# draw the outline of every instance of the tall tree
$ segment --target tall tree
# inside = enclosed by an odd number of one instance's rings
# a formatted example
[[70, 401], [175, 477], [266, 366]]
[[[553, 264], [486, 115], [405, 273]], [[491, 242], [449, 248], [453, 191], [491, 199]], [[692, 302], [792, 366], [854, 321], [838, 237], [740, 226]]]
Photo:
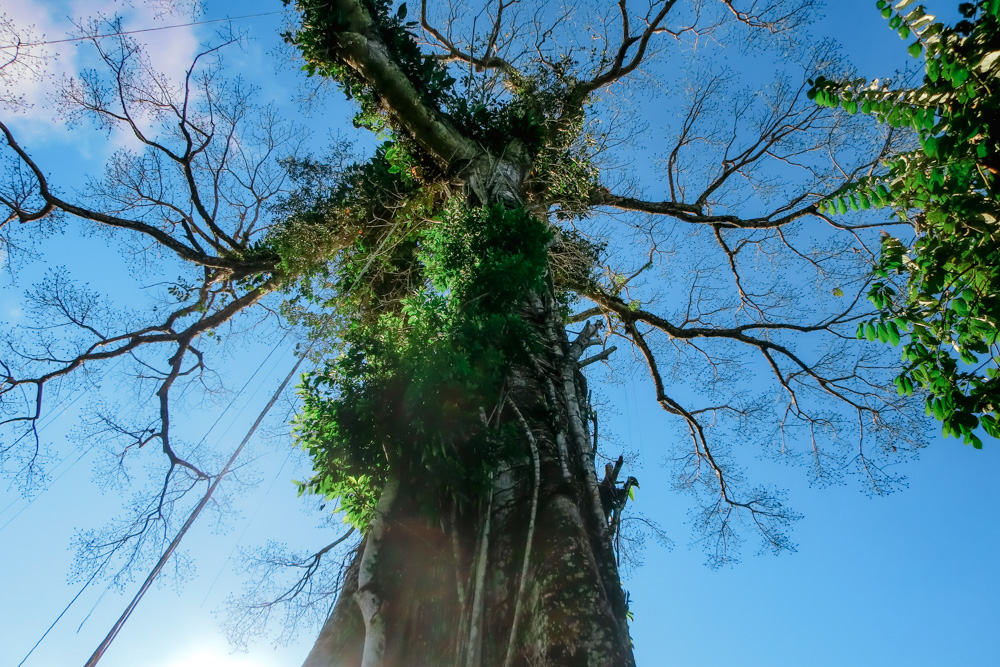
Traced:
[[[304, 382], [296, 435], [315, 461], [315, 474], [301, 489], [336, 500], [362, 537], [344, 574], [342, 590], [307, 664], [624, 665], [633, 663], [615, 542], [628, 485], [612, 462], [599, 480], [597, 417], [583, 369], [608, 359], [620, 337], [649, 372], [657, 403], [681, 426], [677, 480], [699, 497], [698, 523], [715, 563], [730, 559], [744, 522], [774, 551], [790, 546], [783, 530], [794, 517], [777, 491], [745, 485], [728, 451], [749, 440], [794, 456], [802, 442], [813, 476], [828, 481], [849, 461], [877, 492], [894, 484], [882, 463], [920, 445], [908, 398], [891, 391], [892, 364], [879, 349], [854, 342], [854, 328], [868, 313], [863, 296], [876, 223], [831, 220], [816, 203], [845, 189], [893, 147], [886, 137], [873, 143], [863, 124], [809, 103], [807, 79], [834, 67], [828, 50], [780, 42], [809, 65], [786, 74], [763, 93], [734, 91], [725, 74], [706, 72], [692, 84], [662, 157], [663, 195], [648, 197], [615, 173], [606, 146], [622, 138], [598, 125], [630, 113], [622, 84], [666, 62], [668, 41], [784, 36], [811, 16], [809, 2], [683, 4], [667, 0], [638, 11], [627, 4], [594, 8], [582, 24], [579, 9], [489, 2], [474, 22], [422, 2], [418, 21], [385, 0], [338, 0], [300, 5], [301, 26], [287, 37], [301, 50], [308, 73], [335, 80], [361, 107], [355, 121], [385, 141], [368, 162], [351, 166], [311, 158], [296, 149], [296, 135], [240, 85], [225, 86], [215, 70], [192, 68], [178, 85], [157, 74], [128, 40], [94, 41], [108, 74], [89, 73], [64, 91], [66, 104], [107, 127], [125, 127], [142, 149], [120, 152], [80, 202], [61, 194], [4, 124], [12, 174], [2, 195], [7, 229], [63, 218], [116, 231], [156, 261], [175, 261], [194, 270], [171, 286], [172, 308], [108, 323], [97, 296], [75, 288], [60, 273], [38, 291], [39, 308], [79, 333], [68, 350], [47, 339], [4, 362], [4, 408], [29, 447], [5, 452], [24, 475], [35, 461], [31, 445], [47, 384], [110, 358], [134, 359], [156, 396], [154, 419], [137, 425], [109, 415], [100, 422], [130, 453], [154, 441], [167, 457], [164, 482], [127, 527], [121, 541], [93, 540], [88, 556], [96, 561], [144, 534], [170, 511], [170, 501], [214, 477], [170, 431], [174, 388], [205, 370], [200, 340], [272, 295], [287, 293], [283, 314], [311, 326], [315, 347], [329, 356]], [[739, 379], [758, 373], [760, 391]], [[166, 348], [161, 367], [148, 354]]]

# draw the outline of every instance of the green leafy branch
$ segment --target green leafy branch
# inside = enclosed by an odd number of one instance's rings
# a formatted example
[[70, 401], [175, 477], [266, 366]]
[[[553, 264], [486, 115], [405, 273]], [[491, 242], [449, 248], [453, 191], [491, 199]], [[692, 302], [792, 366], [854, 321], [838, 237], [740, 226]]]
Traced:
[[[919, 140], [919, 149], [887, 159], [884, 173], [858, 181], [852, 188], [818, 203], [819, 212], [840, 214], [860, 210], [886, 208], [913, 225], [916, 234], [910, 245], [888, 235], [884, 236], [869, 298], [879, 312], [878, 318], [859, 324], [857, 336], [898, 346], [902, 341], [903, 371], [895, 380], [899, 394], [910, 395], [919, 388], [927, 392], [926, 412], [942, 422], [943, 434], [959, 437], [978, 448], [983, 444], [975, 429], [980, 427], [991, 437], [1000, 437], [1000, 382], [998, 378], [1000, 317], [1000, 227], [997, 220], [998, 202], [997, 175], [1000, 170], [1000, 140], [994, 119], [1000, 110], [1000, 0], [964, 3], [958, 7], [964, 19], [952, 28], [935, 22], [920, 6], [902, 15], [913, 0], [904, 0], [893, 7], [880, 0], [876, 6], [902, 38], [917, 37], [908, 50], [913, 57], [925, 56], [925, 75], [921, 86], [897, 91], [879, 82], [815, 80], [810, 94], [817, 103], [874, 116], [881, 123], [913, 129]], [[902, 276], [906, 283], [898, 292], [889, 283], [893, 276]]]

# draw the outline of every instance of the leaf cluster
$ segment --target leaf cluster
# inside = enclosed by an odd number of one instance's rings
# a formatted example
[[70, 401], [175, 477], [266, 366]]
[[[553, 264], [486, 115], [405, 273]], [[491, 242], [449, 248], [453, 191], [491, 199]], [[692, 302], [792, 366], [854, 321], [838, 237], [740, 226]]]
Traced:
[[418, 234], [417, 260], [427, 280], [420, 291], [400, 300], [398, 310], [382, 313], [375, 322], [346, 314], [341, 355], [307, 378], [300, 387], [305, 407], [296, 421], [297, 440], [313, 455], [315, 475], [300, 489], [338, 499], [348, 521], [362, 530], [370, 519], [376, 499], [390, 469], [423, 491], [418, 499], [427, 513], [436, 514], [441, 497], [461, 506], [478, 498], [488, 483], [490, 473], [504, 457], [512, 435], [503, 427], [489, 427], [489, 417], [499, 403], [504, 379], [512, 364], [532, 350], [530, 329], [516, 312], [529, 293], [540, 288], [548, 265], [545, 249], [551, 236], [544, 223], [522, 210], [499, 206], [471, 209], [453, 204], [438, 223]]
[[[872, 208], [890, 208], [902, 219], [912, 222], [917, 234], [909, 246], [890, 236], [883, 237], [881, 255], [875, 269], [876, 280], [868, 296], [880, 313], [877, 318], [859, 325], [858, 336], [897, 345], [908, 334], [903, 350], [904, 369], [895, 382], [900, 394], [909, 395], [918, 387], [927, 391], [926, 412], [942, 422], [944, 435], [953, 435], [978, 448], [983, 443], [974, 430], [980, 426], [992, 437], [1000, 437], [1000, 381], [996, 378], [1000, 354], [997, 344], [1000, 330], [1000, 228], [997, 223], [997, 175], [1000, 170], [1000, 137], [995, 120], [1000, 102], [1000, 0], [963, 3], [959, 9], [965, 19], [951, 28], [938, 23], [920, 7], [902, 15], [912, 0], [904, 0], [892, 8], [883, 0], [876, 5], [902, 38], [917, 37], [908, 50], [915, 57], [925, 55], [925, 75], [921, 87], [895, 91], [886, 84], [816, 80], [810, 93], [817, 103], [872, 115], [880, 122], [915, 130], [921, 148], [887, 160], [885, 173], [859, 181], [852, 189], [820, 203], [819, 212], [841, 213]], [[898, 292], [887, 283], [894, 276], [904, 276], [906, 285]]]

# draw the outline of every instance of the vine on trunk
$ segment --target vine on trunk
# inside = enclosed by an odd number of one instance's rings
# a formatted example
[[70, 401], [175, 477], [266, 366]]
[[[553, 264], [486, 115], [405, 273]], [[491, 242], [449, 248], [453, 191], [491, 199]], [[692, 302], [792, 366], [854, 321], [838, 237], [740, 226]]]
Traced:
[[472, 209], [453, 203], [441, 216], [441, 220], [412, 236], [416, 247], [414, 272], [426, 277], [420, 289], [374, 320], [341, 311], [346, 323], [339, 336], [343, 344], [341, 356], [305, 378], [301, 390], [305, 406], [297, 422], [297, 439], [314, 457], [316, 473], [300, 489], [339, 499], [347, 521], [361, 530], [370, 522], [378, 495], [391, 468], [420, 487], [425, 512], [435, 517], [440, 510], [436, 499], [445, 498], [461, 506], [478, 499], [514, 437], [506, 427], [492, 427], [492, 415], [499, 409], [504, 380], [513, 362], [524, 360], [534, 347], [533, 331], [517, 312], [528, 295], [544, 287], [550, 233], [545, 224], [521, 208], [511, 209], [498, 205]]

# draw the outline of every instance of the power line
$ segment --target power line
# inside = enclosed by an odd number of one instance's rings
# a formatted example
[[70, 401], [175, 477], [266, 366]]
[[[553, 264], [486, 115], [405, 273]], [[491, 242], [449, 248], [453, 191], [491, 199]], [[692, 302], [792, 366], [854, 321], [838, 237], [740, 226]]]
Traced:
[[276, 473], [271, 483], [261, 498], [255, 510], [245, 525], [243, 530], [213, 580], [200, 606], [204, 607], [216, 585], [236, 552], [264, 504], [291, 457], [293, 452], [290, 449], [283, 462]]
[[[239, 391], [235, 393], [229, 402], [202, 437], [190, 454], [194, 454], [205, 442], [211, 433], [245, 391], [271, 357], [288, 337], [288, 331], [271, 350]], [[5, 529], [37, 500], [41, 496], [82, 460], [84, 456], [94, 449], [93, 443], [64, 471], [36, 495], [27, 501], [25, 505], [0, 526], [0, 533]], [[39, 428], [39, 432], [52, 423], [83, 396], [87, 394], [86, 388], [57, 414], [48, 413], [48, 422]], [[244, 406], [219, 438], [223, 437], [242, 414], [246, 407]], [[0, 511], [0, 517], [17, 503], [21, 499], [15, 499]], [[123, 357], [102, 375], [98, 382], [105, 377], [121, 363]], [[72, 456], [67, 456], [52, 469], [53, 473]], [[258, 385], [248, 401], [254, 398], [262, 385]], [[14, 444], [18, 443], [27, 433], [16, 440]]]
[[[54, 422], [83, 396], [89, 394], [89, 389], [85, 386], [70, 402], [68, 397], [62, 399], [63, 408], [57, 413], [53, 414], [52, 411], [59, 407], [60, 403], [53, 406], [44, 418], [37, 418], [38, 425], [36, 433], [39, 433], [49, 426]], [[97, 385], [119, 365], [124, 357], [119, 357], [115, 364], [106, 370], [94, 383], [95, 387]], [[12, 447], [18, 444], [34, 431], [28, 430], [16, 439], [11, 445]], [[0, 513], [1, 514], [8, 508], [4, 508]]]
[[[74, 461], [57, 477], [35, 496], [28, 500], [26, 504], [12, 516], [2, 525], [0, 525], [0, 533], [4, 530], [15, 520], [31, 506], [44, 492], [48, 490], [79, 463], [83, 458], [93, 450], [94, 444], [80, 452], [79, 457]], [[3, 509], [5, 511], [14, 505], [15, 501]], [[70, 459], [68, 455], [59, 465]]]
[[59, 621], [67, 612], [76, 601], [90, 585], [94, 580], [101, 570], [99, 567], [91, 576], [83, 586], [66, 606], [20, 662], [17, 667], [22, 667], [28, 659], [52, 630]]
[[[257, 368], [239, 391], [235, 393], [224, 410], [219, 415], [192, 450], [188, 456], [192, 456], [204, 445], [212, 431], [216, 428], [238, 399], [243, 397], [250, 384], [288, 337], [290, 332], [286, 331], [283, 336], [260, 363]], [[225, 436], [243, 413], [264, 384], [260, 383], [246, 402], [223, 432], [217, 437], [221, 440]], [[275, 361], [275, 363], [270, 372], [274, 371], [281, 359]]]
[[176, 549], [186, 533], [208, 503], [218, 486], [263, 420], [297, 372], [302, 362], [307, 355], [308, 351], [298, 358], [292, 369], [275, 392], [222, 470], [216, 477], [201, 500], [191, 513], [187, 520], [161, 557], [121, 616], [87, 662], [85, 667], [94, 667], [114, 640], [128, 618]]
[[[33, 497], [27, 499], [26, 504], [12, 517], [0, 526], [0, 533], [34, 502], [47, 491], [76, 465], [81, 461], [84, 456], [94, 449], [95, 445], [91, 444], [67, 469], [62, 472]], [[58, 413], [48, 412], [44, 418], [39, 419], [38, 434], [53, 423], [84, 396], [89, 393], [89, 389], [85, 387], [70, 401], [68, 397], [63, 399], [64, 405]], [[124, 357], [120, 357], [110, 368], [106, 369], [94, 384], [98, 384], [120, 365]], [[50, 470], [48, 474], [53, 474], [73, 456], [69, 453]], [[1, 516], [24, 498], [16, 498], [0, 511]], [[12, 445], [16, 445], [32, 432], [28, 430], [16, 439]], [[58, 403], [55, 407], [59, 407]]]
[[[238, 398], [243, 395], [250, 384], [257, 376], [288, 336], [287, 331], [281, 339], [270, 351], [243, 386], [233, 397], [204, 435], [196, 448], [202, 445], [227, 412], [231, 409]], [[89, 586], [107, 563], [112, 554], [109, 554], [107, 559], [96, 569], [88, 580], [56, 618], [18, 665], [20, 667], [34, 652], [55, 626]], [[0, 527], [1, 532], [28, 508], [40, 496], [47, 491], [76, 465], [93, 449], [95, 445], [91, 445], [65, 470], [37, 495], [33, 498], [13, 516]], [[54, 417], [49, 413], [49, 422], [46, 426], [50, 424], [77, 401], [87, 391], [83, 391], [67, 405]], [[110, 583], [81, 624], [85, 623], [110, 588]], [[117, 362], [102, 375], [98, 382], [103, 379], [120, 364], [123, 358], [119, 358]], [[0, 514], [6, 512], [17, 500], [1, 510]], [[67, 456], [56, 467], [56, 469], [71, 457]], [[245, 410], [245, 406], [240, 411], [238, 417]], [[260, 387], [250, 397], [255, 396]]]
[[[185, 535], [209, 501], [220, 483], [274, 405], [297, 371], [301, 364], [311, 353], [318, 339], [312, 341], [303, 352], [255, 421], [220, 473], [216, 476], [204, 495], [143, 583], [139, 590], [115, 624], [87, 662], [85, 667], [95, 667], [113, 642], [128, 619], [176, 549]], [[390, 240], [391, 234], [386, 236], [347, 289], [345, 294], [351, 293]], [[212, 428], [219, 423], [218, 418]], [[266, 363], [266, 358], [260, 365]]]
[[221, 22], [235, 21], [277, 15], [286, 14], [294, 10], [286, 9], [287, 10], [248, 15], [213, 19], [158, 27], [121, 31], [102, 34], [27, 43], [21, 43], [13, 45], [0, 45], [0, 49], [14, 49], [74, 42], [111, 37], [159, 31], [203, 25]]

